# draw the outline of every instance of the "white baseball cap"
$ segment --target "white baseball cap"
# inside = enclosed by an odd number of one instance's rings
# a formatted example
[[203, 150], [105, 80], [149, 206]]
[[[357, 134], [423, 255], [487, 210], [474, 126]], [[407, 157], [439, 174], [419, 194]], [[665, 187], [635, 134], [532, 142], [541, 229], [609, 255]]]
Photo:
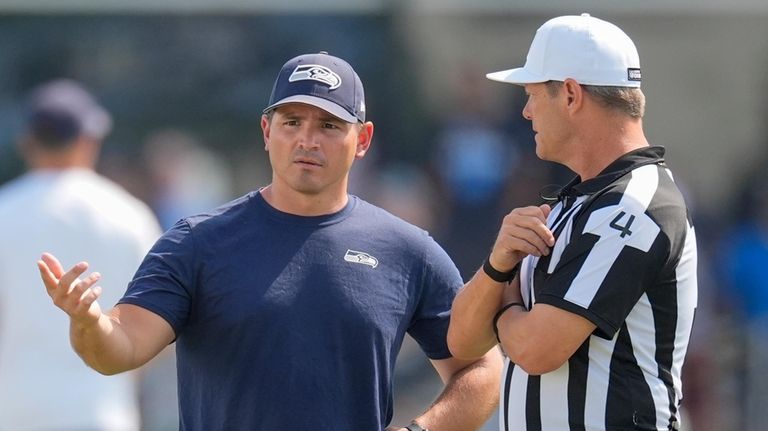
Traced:
[[616, 25], [584, 13], [579, 16], [560, 16], [546, 22], [536, 32], [523, 67], [490, 73], [485, 76], [492, 80], [521, 85], [532, 83], [540, 83], [552, 80], [561, 81], [571, 78], [584, 85], [635, 87], [641, 87], [641, 72], [638, 52], [632, 40]]

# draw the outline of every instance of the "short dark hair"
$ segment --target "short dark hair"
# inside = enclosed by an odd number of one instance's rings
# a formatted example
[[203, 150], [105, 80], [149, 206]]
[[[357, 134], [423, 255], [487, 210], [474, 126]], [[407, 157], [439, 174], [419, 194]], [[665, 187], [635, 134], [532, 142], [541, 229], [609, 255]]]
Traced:
[[41, 146], [52, 150], [64, 148], [71, 144], [77, 137], [81, 135], [81, 128], [76, 118], [63, 111], [54, 111], [53, 110], [36, 112], [31, 114], [28, 122], [28, 136]]

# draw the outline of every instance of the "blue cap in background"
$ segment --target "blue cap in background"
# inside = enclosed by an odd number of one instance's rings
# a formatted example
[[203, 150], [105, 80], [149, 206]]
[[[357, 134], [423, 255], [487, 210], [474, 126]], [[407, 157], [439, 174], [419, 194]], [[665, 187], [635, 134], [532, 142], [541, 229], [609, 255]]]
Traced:
[[79, 136], [87, 136], [101, 141], [111, 130], [112, 122], [111, 117], [108, 113], [85, 88], [75, 81], [67, 79], [58, 79], [39, 86], [32, 91], [28, 104], [28, 111], [27, 126], [30, 133], [48, 141], [65, 143]]

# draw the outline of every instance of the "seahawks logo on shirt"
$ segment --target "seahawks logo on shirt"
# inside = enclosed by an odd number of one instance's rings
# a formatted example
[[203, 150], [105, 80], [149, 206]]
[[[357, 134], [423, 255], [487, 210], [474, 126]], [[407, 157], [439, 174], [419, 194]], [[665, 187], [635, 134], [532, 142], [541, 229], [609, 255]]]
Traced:
[[370, 266], [373, 268], [377, 267], [379, 262], [378, 259], [367, 253], [348, 249], [344, 256], [344, 260], [348, 262], [362, 264]]
[[309, 65], [298, 65], [289, 78], [289, 82], [293, 82], [305, 80], [314, 80], [329, 85], [330, 90], [336, 89], [340, 86], [342, 81], [340, 76], [325, 66], [307, 64]]

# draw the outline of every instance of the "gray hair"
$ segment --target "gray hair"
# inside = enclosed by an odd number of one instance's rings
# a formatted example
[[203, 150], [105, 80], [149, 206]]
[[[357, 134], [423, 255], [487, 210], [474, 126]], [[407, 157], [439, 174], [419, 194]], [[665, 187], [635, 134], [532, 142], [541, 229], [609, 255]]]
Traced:
[[[645, 109], [645, 97], [640, 88], [609, 86], [581, 85], [582, 88], [596, 100], [599, 104], [605, 108], [618, 111], [633, 118], [643, 118]], [[551, 97], [556, 95], [559, 91], [563, 83], [560, 81], [549, 81], [545, 83]]]

